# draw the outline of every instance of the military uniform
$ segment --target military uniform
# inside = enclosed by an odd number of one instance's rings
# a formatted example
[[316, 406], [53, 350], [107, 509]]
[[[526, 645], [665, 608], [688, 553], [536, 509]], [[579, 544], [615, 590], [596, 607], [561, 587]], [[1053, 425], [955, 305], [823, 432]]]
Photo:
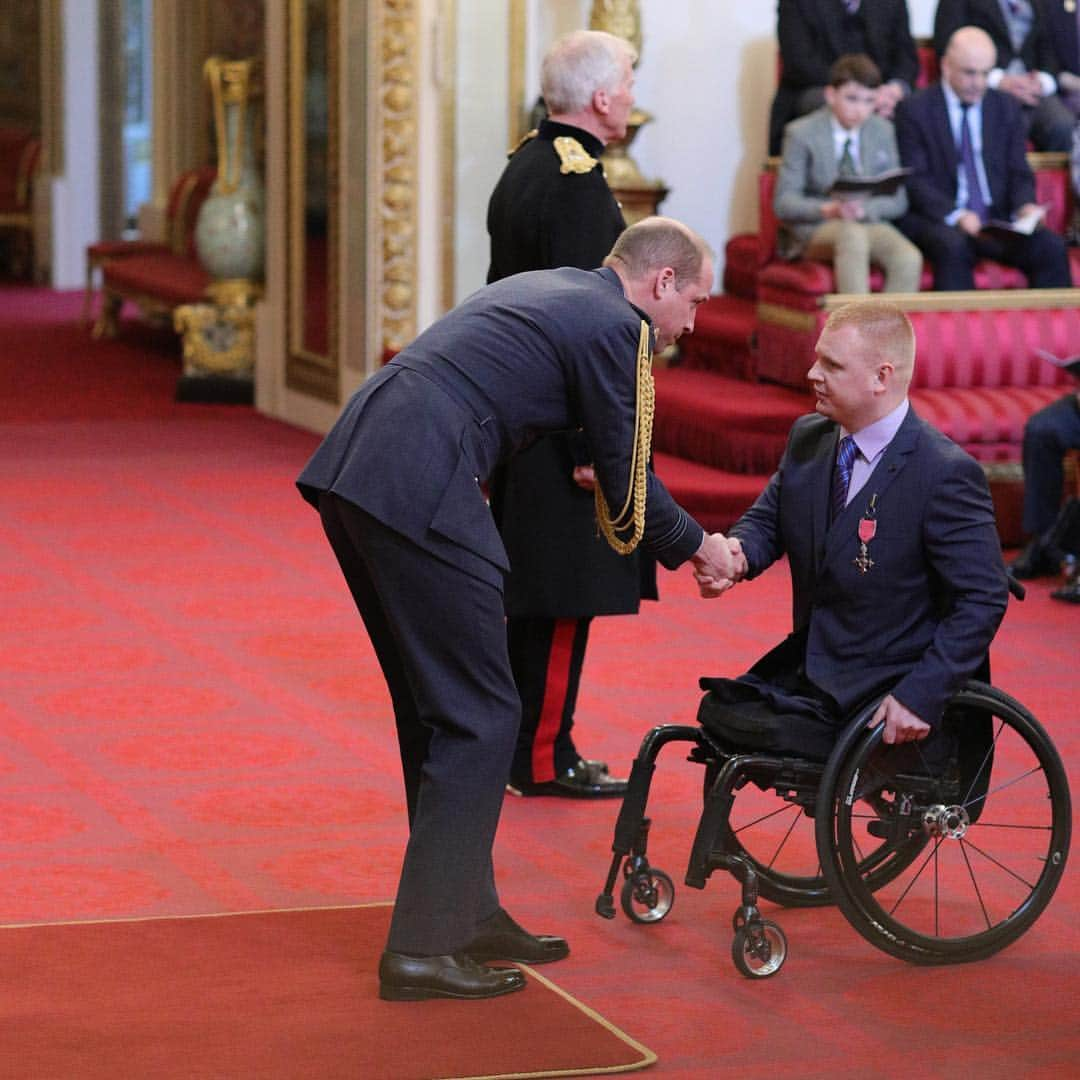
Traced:
[[[609, 506], [622, 507], [631, 488], [631, 463], [640, 438], [635, 407], [641, 368], [651, 360], [651, 338], [645, 314], [627, 301], [615, 271], [564, 269], [519, 275], [482, 289], [438, 321], [358, 390], [297, 481], [303, 496], [320, 509], [324, 526], [371, 637], [392, 696], [405, 778], [410, 832], [388, 943], [391, 951], [429, 957], [454, 953], [472, 938], [479, 924], [499, 910], [491, 862], [491, 849], [518, 725], [520, 705], [506, 653], [502, 584], [509, 562], [481, 488], [495, 467], [535, 434], [584, 427], [590, 439], [598, 481]], [[646, 478], [642, 542], [670, 569], [696, 553], [705, 535], [650, 471]]]
[[[506, 586], [508, 648], [522, 703], [522, 723], [511, 771], [511, 783], [523, 791], [565, 775], [579, 761], [571, 730], [591, 617], [637, 613], [641, 597], [656, 599], [655, 563], [647, 554], [618, 557], [598, 533], [591, 493], [580, 488], [572, 478], [574, 467], [593, 461], [586, 437], [580, 433], [562, 433], [544, 438], [516, 456], [493, 478], [492, 507], [513, 568]], [[598, 163], [604, 145], [587, 130], [545, 119], [512, 155], [490, 199], [487, 222], [491, 241], [490, 283], [524, 271], [570, 266], [588, 270], [601, 264], [626, 224]]]

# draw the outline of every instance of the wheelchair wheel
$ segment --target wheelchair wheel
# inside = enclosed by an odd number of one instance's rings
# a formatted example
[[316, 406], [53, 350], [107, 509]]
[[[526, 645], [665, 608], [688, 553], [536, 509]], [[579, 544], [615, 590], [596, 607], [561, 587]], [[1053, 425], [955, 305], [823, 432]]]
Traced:
[[620, 899], [623, 912], [634, 922], [646, 924], [658, 922], [665, 918], [673, 905], [675, 889], [671, 877], [663, 871], [650, 868], [646, 873], [634, 873], [626, 878], [621, 891]]
[[[745, 859], [757, 873], [759, 895], [766, 899], [786, 907], [815, 907], [833, 903], [831, 891], [823, 875], [816, 845], [814, 820], [801, 805], [785, 800], [773, 790], [764, 791], [748, 783], [737, 792], [728, 820], [720, 833], [724, 849]], [[873, 889], [903, 870], [926, 844], [926, 837], [906, 838], [900, 846], [881, 838], [861, 851], [862, 869]], [[869, 817], [875, 812], [870, 805], [862, 811]]]
[[787, 954], [787, 944], [786, 937], [778, 925], [767, 919], [746, 924], [737, 929], [732, 944], [732, 957], [735, 965], [742, 975], [753, 978], [764, 978], [776, 974], [785, 961]]
[[[1044, 729], [1028, 710], [1002, 692], [971, 682], [950, 703], [946, 718], [961, 725], [961, 750], [948, 765], [934, 770], [919, 762], [919, 743], [890, 748], [883, 743], [881, 726], [871, 731], [850, 730], [825, 770], [821, 794], [833, 806], [833, 814], [818, 812], [817, 837], [824, 876], [845, 916], [866, 939], [889, 954], [914, 962], [932, 964], [974, 961], [991, 955], [1023, 935], [1049, 902], [1061, 878], [1068, 851], [1071, 826], [1070, 798], [1064, 766]], [[864, 870], [862, 852], [868, 829], [890, 832], [896, 844], [922, 836], [926, 847], [887, 883], [873, 882]], [[859, 808], [868, 801], [876, 805], [876, 816], [869, 822]]]

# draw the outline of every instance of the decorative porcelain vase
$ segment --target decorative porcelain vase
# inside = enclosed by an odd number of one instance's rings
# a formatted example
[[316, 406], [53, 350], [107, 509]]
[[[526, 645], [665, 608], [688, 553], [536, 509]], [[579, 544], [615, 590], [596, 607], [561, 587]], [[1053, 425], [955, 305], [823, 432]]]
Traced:
[[204, 71], [212, 91], [218, 155], [218, 172], [211, 193], [202, 206], [196, 226], [195, 243], [201, 263], [215, 280], [208, 290], [212, 293], [228, 292], [231, 285], [238, 292], [262, 279], [265, 239], [263, 186], [254, 164], [252, 99], [255, 95], [254, 80], [256, 60], [227, 61], [212, 56], [205, 62]]

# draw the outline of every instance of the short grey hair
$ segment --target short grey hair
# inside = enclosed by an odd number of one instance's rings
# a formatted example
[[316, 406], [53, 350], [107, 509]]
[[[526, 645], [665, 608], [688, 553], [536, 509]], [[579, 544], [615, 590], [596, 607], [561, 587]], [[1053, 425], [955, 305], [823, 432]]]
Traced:
[[593, 94], [599, 89], [612, 90], [622, 78], [624, 60], [635, 63], [638, 56], [631, 45], [624, 39], [603, 31], [577, 30], [559, 39], [544, 57], [541, 70], [541, 92], [549, 113], [556, 115], [579, 112], [590, 104]]
[[700, 276], [704, 260], [714, 258], [710, 247], [697, 233], [675, 219], [659, 216], [652, 216], [639, 221], [622, 232], [604, 263], [608, 265], [614, 261], [621, 263], [631, 277], [638, 278], [668, 266], [675, 272], [675, 288], [682, 290], [687, 283], [696, 282]]

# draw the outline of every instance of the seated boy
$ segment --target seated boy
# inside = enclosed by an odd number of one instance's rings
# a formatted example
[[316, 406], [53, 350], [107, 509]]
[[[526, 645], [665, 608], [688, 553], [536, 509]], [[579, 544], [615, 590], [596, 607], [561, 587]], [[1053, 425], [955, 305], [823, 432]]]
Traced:
[[878, 67], [864, 54], [844, 54], [831, 66], [825, 106], [785, 126], [782, 160], [774, 195], [774, 210], [781, 224], [778, 241], [781, 256], [791, 259], [800, 257], [833, 262], [837, 293], [868, 293], [871, 262], [884, 269], [886, 292], [916, 292], [919, 288], [922, 260], [919, 250], [889, 222], [907, 212], [907, 197], [902, 185], [891, 194], [850, 197], [829, 194], [838, 177], [872, 177], [901, 167], [892, 123], [874, 114], [877, 88], [882, 81]]

